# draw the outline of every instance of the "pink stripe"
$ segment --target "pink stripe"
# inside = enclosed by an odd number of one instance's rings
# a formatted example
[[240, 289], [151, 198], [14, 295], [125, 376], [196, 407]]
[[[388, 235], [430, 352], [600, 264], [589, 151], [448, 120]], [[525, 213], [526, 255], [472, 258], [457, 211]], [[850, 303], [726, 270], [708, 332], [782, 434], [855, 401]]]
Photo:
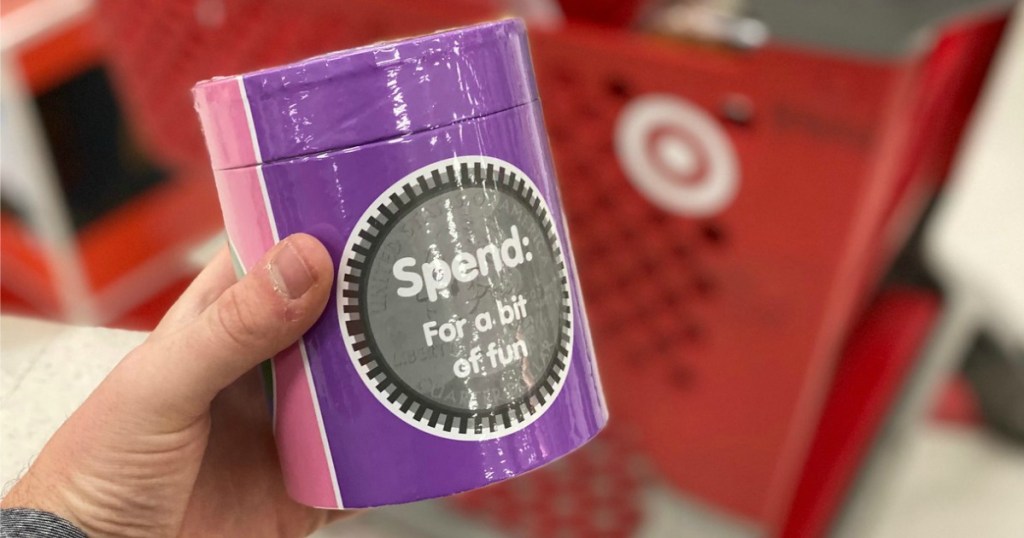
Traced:
[[274, 361], [276, 399], [276, 429], [275, 434], [286, 487], [293, 498], [301, 503], [322, 508], [339, 508], [335, 495], [310, 391], [303, 359], [297, 343], [278, 355]]
[[257, 162], [249, 125], [248, 116], [240, 89], [239, 77], [229, 77], [203, 82], [195, 87], [193, 91], [196, 109], [199, 114], [212, 164], [215, 170], [251, 165]]
[[[237, 77], [203, 84], [196, 92], [197, 108], [202, 119], [214, 169], [214, 174], [226, 229], [239, 262], [245, 272], [252, 269], [275, 243], [275, 232], [258, 169], [253, 166], [229, 169], [223, 167], [256, 162], [249, 122]], [[299, 345], [295, 344], [274, 358], [275, 435], [286, 486], [293, 499], [305, 504], [327, 508], [339, 508], [325, 444], [321, 434], [315, 406], [316, 402]]]
[[[297, 344], [279, 354], [273, 361], [275, 377], [275, 433], [286, 485], [289, 492], [297, 501], [319, 507], [337, 507], [330, 471], [314, 407], [314, 400], [306, 374], [302, 357]], [[254, 167], [215, 171], [215, 177], [226, 229], [240, 263], [248, 273], [274, 244], [271, 222], [267, 214], [259, 175]]]
[[255, 167], [247, 167], [238, 169], [215, 171], [214, 175], [226, 230], [243, 269], [248, 272], [275, 243], [258, 173]]

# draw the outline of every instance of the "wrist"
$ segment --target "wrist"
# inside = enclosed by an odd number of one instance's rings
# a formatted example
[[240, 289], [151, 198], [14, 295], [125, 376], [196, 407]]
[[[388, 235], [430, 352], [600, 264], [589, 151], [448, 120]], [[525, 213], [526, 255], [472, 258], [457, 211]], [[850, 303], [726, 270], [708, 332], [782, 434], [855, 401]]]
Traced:
[[0, 502], [0, 508], [7, 509], [25, 508], [50, 513], [66, 520], [82, 530], [83, 526], [63, 497], [52, 485], [36, 480], [34, 474], [30, 471], [16, 483], [10, 491]]

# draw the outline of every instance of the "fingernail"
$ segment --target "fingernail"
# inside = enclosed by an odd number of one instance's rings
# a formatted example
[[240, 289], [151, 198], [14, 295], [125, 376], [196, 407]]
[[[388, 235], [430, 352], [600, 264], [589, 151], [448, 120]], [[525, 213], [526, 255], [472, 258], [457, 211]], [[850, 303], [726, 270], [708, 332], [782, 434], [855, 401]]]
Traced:
[[300, 297], [311, 288], [314, 282], [314, 277], [305, 262], [291, 242], [286, 241], [269, 263], [268, 270], [276, 291], [289, 299], [296, 299]]

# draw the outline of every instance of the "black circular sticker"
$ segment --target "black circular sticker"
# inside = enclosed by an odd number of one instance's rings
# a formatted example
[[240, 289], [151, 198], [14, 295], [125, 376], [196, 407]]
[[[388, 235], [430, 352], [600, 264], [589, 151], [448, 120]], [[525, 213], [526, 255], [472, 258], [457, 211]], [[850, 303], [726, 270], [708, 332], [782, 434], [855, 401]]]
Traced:
[[488, 157], [464, 157], [443, 161], [410, 174], [381, 195], [360, 220], [350, 239], [340, 264], [338, 293], [340, 322], [354, 364], [370, 391], [396, 415], [423, 431], [451, 439], [486, 439], [508, 434], [528, 425], [545, 411], [560, 391], [570, 364], [573, 336], [571, 299], [562, 248], [547, 204], [528, 177], [509, 163]]

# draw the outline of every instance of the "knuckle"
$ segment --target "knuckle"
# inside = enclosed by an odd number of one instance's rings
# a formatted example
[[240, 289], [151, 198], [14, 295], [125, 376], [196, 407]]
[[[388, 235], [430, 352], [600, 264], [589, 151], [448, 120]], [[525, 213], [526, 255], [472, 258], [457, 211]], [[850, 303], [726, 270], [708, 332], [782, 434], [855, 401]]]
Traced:
[[246, 347], [262, 339], [267, 330], [260, 321], [258, 314], [250, 307], [246, 303], [244, 299], [235, 288], [231, 288], [222, 296], [214, 310], [215, 326], [226, 338], [239, 347]]

